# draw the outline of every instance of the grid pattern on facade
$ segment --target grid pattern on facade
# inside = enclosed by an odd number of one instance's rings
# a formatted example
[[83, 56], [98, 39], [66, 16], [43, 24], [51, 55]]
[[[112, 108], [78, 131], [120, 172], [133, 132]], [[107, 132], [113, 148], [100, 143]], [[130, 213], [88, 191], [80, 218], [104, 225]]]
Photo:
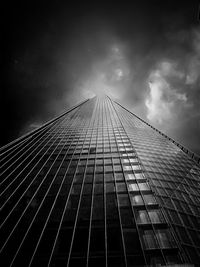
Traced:
[[2, 150], [1, 159], [1, 197], [0, 201], [1, 207], [0, 227], [1, 233], [0, 245], [1, 249], [1, 262], [5, 262], [5, 266], [19, 266], [23, 261], [23, 266], [129, 266], [161, 265], [188, 263], [199, 263], [199, 255], [199, 168], [197, 164], [173, 144], [107, 97], [103, 96], [91, 99], [78, 106], [74, 109], [43, 127], [38, 131], [16, 142]]
[[200, 168], [198, 164], [178, 147], [142, 122], [138, 121], [134, 116], [121, 108], [118, 104], [116, 107], [121, 117], [127, 133], [144, 167], [146, 175], [159, 203], [163, 208], [168, 221], [172, 226], [173, 228], [179, 243], [189, 258], [191, 262], [199, 263], [200, 255], [200, 189]]

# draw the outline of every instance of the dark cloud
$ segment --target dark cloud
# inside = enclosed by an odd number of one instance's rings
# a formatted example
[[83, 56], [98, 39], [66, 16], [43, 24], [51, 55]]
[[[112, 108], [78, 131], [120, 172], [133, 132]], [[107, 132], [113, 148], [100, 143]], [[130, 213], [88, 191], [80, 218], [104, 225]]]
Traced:
[[200, 29], [198, 18], [198, 1], [141, 1], [95, 1], [79, 3], [75, 1], [64, 4], [56, 2], [34, 2], [20, 3], [10, 6], [6, 6], [3, 19], [4, 25], [4, 38], [5, 48], [3, 52], [3, 71], [1, 124], [3, 129], [1, 140], [2, 145], [15, 138], [25, 131], [60, 113], [65, 109], [100, 90], [104, 90], [140, 116], [195, 151], [199, 153], [200, 149], [200, 143], [198, 139], [200, 135], [199, 87], [200, 83]]

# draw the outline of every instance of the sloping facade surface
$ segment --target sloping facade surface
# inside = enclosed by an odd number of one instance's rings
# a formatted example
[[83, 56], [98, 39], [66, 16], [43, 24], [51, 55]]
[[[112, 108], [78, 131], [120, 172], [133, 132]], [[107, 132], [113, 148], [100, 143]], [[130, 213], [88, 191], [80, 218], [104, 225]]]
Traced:
[[0, 260], [1, 266], [68, 266], [73, 267], [89, 266], [93, 267], [144, 266], [200, 266], [200, 169], [198, 164], [169, 139], [164, 136], [106, 96], [92, 98], [84, 102], [35, 131], [15, 141], [1, 149], [1, 165], [0, 202], [1, 206], [0, 223]]

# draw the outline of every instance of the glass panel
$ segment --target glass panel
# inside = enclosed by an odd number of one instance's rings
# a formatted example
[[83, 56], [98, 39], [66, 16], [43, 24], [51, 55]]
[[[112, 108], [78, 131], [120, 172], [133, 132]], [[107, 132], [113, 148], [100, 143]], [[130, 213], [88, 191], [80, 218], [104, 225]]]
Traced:
[[[104, 254], [105, 248], [105, 235], [104, 228], [92, 228], [91, 232], [90, 249], [90, 254]], [[97, 241], [98, 239], [98, 243]]]
[[129, 159], [122, 159], [122, 163], [129, 163]]
[[130, 204], [129, 200], [128, 195], [124, 195], [120, 194], [118, 197], [119, 201], [119, 205], [122, 207], [125, 207], [130, 205]]
[[155, 237], [153, 230], [146, 230], [143, 232], [143, 236], [144, 246], [146, 249], [152, 249], [157, 248], [157, 245]]
[[174, 243], [174, 240], [173, 240], [171, 235], [168, 230], [157, 230], [156, 235], [156, 236], [158, 239], [159, 243], [162, 248], [166, 248], [173, 247]]
[[150, 189], [148, 184], [146, 183], [139, 183], [138, 185], [140, 190], [149, 190]]
[[95, 174], [95, 182], [103, 182], [103, 174]]
[[139, 180], [144, 179], [144, 175], [141, 173], [136, 173], [134, 174], [136, 179]]
[[147, 205], [156, 204], [156, 203], [155, 199], [153, 195], [143, 195], [144, 200]]
[[104, 175], [104, 178], [106, 182], [111, 181], [115, 180], [114, 179], [113, 174], [112, 173], [108, 173]]
[[117, 253], [123, 250], [122, 245], [121, 236], [121, 232], [120, 228], [114, 228], [108, 227], [107, 230], [107, 236], [108, 254], [113, 252]]
[[131, 171], [132, 169], [132, 167], [130, 166], [123, 166], [124, 171]]
[[150, 261], [151, 265], [149, 266], [166, 266], [163, 258], [161, 257], [163, 256], [150, 256]]
[[160, 211], [158, 210], [150, 210], [152, 211], [148, 211], [148, 213], [152, 223], [160, 223], [164, 221], [164, 219]]
[[103, 194], [103, 183], [97, 183], [99, 184], [95, 184], [94, 193], [95, 194]]
[[138, 159], [134, 158], [135, 159], [132, 158], [130, 159], [129, 159], [131, 163], [138, 163]]
[[113, 193], [115, 190], [114, 183], [106, 183], [106, 193]]
[[141, 169], [140, 165], [132, 165], [132, 169], [135, 170], [140, 170]]
[[117, 207], [117, 203], [116, 194], [108, 194], [106, 197], [106, 211], [107, 221], [108, 219], [111, 220], [117, 220], [119, 219]]
[[135, 225], [134, 220], [134, 219], [131, 208], [129, 207], [127, 208], [120, 208], [120, 212], [121, 222], [123, 227], [131, 227], [131, 226]]
[[90, 195], [92, 191], [92, 184], [84, 184], [83, 190], [83, 194], [86, 195]]
[[104, 213], [103, 200], [103, 196], [101, 195], [94, 195], [93, 203], [92, 218], [94, 220], [103, 220], [104, 218]]
[[142, 199], [141, 195], [137, 195], [135, 196], [131, 196], [131, 199], [132, 205], [144, 205], [143, 199]]
[[125, 229], [123, 232], [125, 244], [126, 249], [126, 253], [129, 254], [134, 254], [132, 253], [136, 254], [140, 252], [140, 243], [138, 235], [136, 230], [132, 229]]
[[75, 235], [74, 237], [72, 251], [72, 256], [73, 254], [80, 255], [86, 255], [87, 251], [87, 247], [88, 233], [88, 229], [80, 228], [76, 228]]
[[133, 180], [134, 179], [135, 181], [135, 177], [134, 174], [125, 174], [126, 181], [127, 180]]
[[121, 181], [125, 179], [124, 178], [123, 173], [115, 173], [115, 178], [117, 181]]
[[126, 192], [127, 191], [125, 183], [118, 183], [116, 184], [117, 188], [117, 191], [120, 192]]
[[99, 172], [103, 172], [103, 166], [101, 166], [97, 165], [96, 168], [96, 170], [94, 171]]
[[129, 191], [139, 191], [138, 185], [135, 183], [131, 183], [133, 184], [128, 184], [128, 187]]
[[138, 210], [140, 211], [136, 211], [136, 219], [138, 223], [140, 223], [145, 224], [150, 222], [147, 211], [145, 210]]

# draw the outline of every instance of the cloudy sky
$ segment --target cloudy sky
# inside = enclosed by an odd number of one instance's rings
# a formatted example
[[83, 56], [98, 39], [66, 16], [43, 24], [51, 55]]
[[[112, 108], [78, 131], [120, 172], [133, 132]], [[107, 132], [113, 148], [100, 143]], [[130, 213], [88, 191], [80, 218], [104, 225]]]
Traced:
[[156, 127], [200, 155], [200, 22], [198, 18], [199, 1], [194, 0], [186, 1], [115, 1], [106, 1], [82, 1], [82, 5], [77, 1], [68, 2], [64, 4], [58, 1], [52, 2], [42, 2], [28, 1], [14, 5], [5, 5], [3, 15], [4, 32], [3, 37], [4, 49], [2, 49], [3, 69], [1, 93], [1, 146], [27, 131], [37, 126], [86, 98], [91, 97], [97, 92], [104, 91], [123, 105]]

